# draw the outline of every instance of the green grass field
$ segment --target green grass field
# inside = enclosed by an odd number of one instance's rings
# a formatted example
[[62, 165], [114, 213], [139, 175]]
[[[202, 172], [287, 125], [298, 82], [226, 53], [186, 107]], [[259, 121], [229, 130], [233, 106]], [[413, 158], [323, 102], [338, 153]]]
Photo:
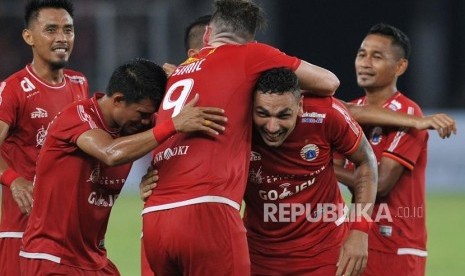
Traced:
[[[427, 198], [428, 249], [429, 254], [427, 264], [427, 275], [432, 276], [455, 275], [465, 275], [465, 216], [462, 212], [465, 208], [465, 193], [457, 194], [430, 194]], [[107, 233], [106, 242], [109, 256], [118, 267], [123, 276], [140, 275], [140, 264], [139, 260], [140, 254], [140, 248], [141, 220], [140, 213], [142, 204], [137, 195], [130, 194], [123, 192], [114, 208]]]

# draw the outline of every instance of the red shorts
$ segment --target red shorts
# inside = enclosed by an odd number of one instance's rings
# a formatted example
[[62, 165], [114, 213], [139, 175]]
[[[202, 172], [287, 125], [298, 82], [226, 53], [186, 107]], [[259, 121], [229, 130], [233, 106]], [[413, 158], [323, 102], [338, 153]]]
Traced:
[[278, 253], [274, 250], [263, 251], [261, 252], [252, 248], [250, 249], [251, 267], [252, 275], [305, 275], [320, 276], [335, 275], [337, 270], [336, 265], [339, 257], [340, 247], [334, 247], [316, 254], [308, 254], [309, 250], [306, 246], [301, 249], [292, 249], [285, 252]]
[[0, 275], [8, 275], [17, 276], [21, 275], [20, 272], [20, 260], [19, 253], [22, 240], [21, 238], [0, 238]]
[[143, 215], [143, 238], [146, 255], [152, 269], [156, 275], [189, 275], [193, 276], [218, 275], [234, 275], [243, 276], [250, 275], [250, 263], [245, 230], [239, 212], [230, 206], [219, 203], [202, 203], [167, 210], [152, 212]]
[[52, 275], [84, 276], [120, 276], [119, 272], [115, 265], [109, 260], [107, 266], [99, 270], [85, 270], [75, 267], [65, 265], [53, 262], [48, 260], [36, 259], [20, 258], [21, 272], [22, 276]]
[[141, 240], [141, 276], [155, 276], [155, 275], [151, 269], [148, 261], [146, 256], [143, 241], [143, 237]]
[[367, 266], [362, 276], [389, 276], [394, 275], [417, 276], [425, 276], [426, 257], [422, 257], [414, 255], [401, 255], [386, 253], [374, 250], [369, 250]]

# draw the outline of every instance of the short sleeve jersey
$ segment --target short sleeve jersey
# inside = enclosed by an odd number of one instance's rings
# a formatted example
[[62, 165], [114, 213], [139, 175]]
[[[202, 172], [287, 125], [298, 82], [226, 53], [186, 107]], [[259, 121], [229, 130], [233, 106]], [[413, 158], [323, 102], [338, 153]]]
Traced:
[[214, 137], [197, 133], [191, 134], [176, 134], [154, 150], [154, 163], [160, 178], [157, 188], [146, 203], [145, 213], [148, 207], [169, 204], [173, 207], [194, 202], [198, 199], [207, 201], [219, 199], [228, 201], [234, 207], [239, 208], [245, 188], [250, 154], [252, 123], [252, 91], [256, 81], [263, 71], [276, 67], [287, 67], [295, 71], [300, 64], [300, 60], [286, 55], [273, 47], [258, 43], [250, 43], [243, 45], [224, 45], [216, 48], [208, 47], [202, 49], [199, 54], [180, 65], [169, 79], [166, 94], [158, 113], [157, 123], [161, 123], [178, 114], [183, 105], [188, 102], [198, 93], [200, 97], [197, 106], [212, 106], [224, 109], [228, 120], [225, 131], [221, 135]]
[[[48, 84], [34, 73], [29, 64], [25, 68], [12, 75], [0, 84], [0, 120], [9, 125], [9, 132], [0, 149], [1, 154], [7, 165], [26, 179], [32, 181], [35, 174], [36, 163], [39, 150], [43, 144], [47, 128], [50, 122], [66, 105], [79, 100], [88, 98], [88, 82], [82, 73], [66, 69], [64, 71], [64, 79], [62, 83], [57, 85]], [[13, 199], [9, 188], [2, 186], [3, 195], [2, 206], [2, 216], [0, 232], [10, 232], [23, 231], [27, 221], [25, 216], [21, 214], [17, 205]]]
[[126, 180], [131, 166], [125, 165], [114, 167], [109, 167], [85, 153], [77, 147], [76, 142], [79, 136], [89, 130], [99, 128], [104, 130], [115, 138], [119, 136], [119, 130], [108, 127], [104, 122], [97, 100], [103, 94], [96, 94], [93, 98], [75, 103], [64, 110], [52, 123], [49, 129], [45, 143], [39, 155], [33, 195], [34, 203], [23, 238], [23, 249], [21, 253], [22, 257], [47, 259], [55, 262], [91, 270], [99, 269], [107, 265], [107, 259], [104, 239], [111, 210]]
[[351, 154], [358, 148], [363, 133], [359, 125], [355, 122], [341, 103], [333, 97], [304, 97], [303, 114], [298, 120], [296, 127], [280, 147], [270, 147], [265, 144], [259, 134], [254, 131], [249, 175], [245, 198], [246, 208], [244, 221], [247, 229], [249, 247], [259, 251], [274, 250], [287, 250], [303, 246], [315, 254], [329, 248], [341, 245], [348, 232], [344, 217], [348, 210], [341, 195], [333, 166], [332, 157], [333, 151], [338, 151], [344, 154]]
[[[427, 147], [428, 135], [427, 131], [421, 131], [413, 129], [378, 126], [364, 126], [364, 131], [376, 155], [378, 162], [384, 157], [390, 158], [403, 165], [405, 169], [400, 178], [387, 196], [377, 198], [373, 214], [375, 221], [369, 236], [369, 247], [378, 251], [397, 254], [403, 254], [403, 252], [421, 252], [426, 250], [426, 240], [427, 236], [425, 218], [425, 173], [427, 161]], [[419, 106], [400, 92], [396, 92], [391, 98], [384, 103], [383, 107], [395, 111], [420, 116], [424, 116]], [[352, 102], [363, 106], [367, 98], [363, 97]]]

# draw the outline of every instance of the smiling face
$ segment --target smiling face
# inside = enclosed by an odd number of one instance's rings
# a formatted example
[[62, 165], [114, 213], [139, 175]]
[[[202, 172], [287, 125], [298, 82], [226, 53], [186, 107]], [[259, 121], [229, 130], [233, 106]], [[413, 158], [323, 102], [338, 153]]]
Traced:
[[399, 50], [396, 46], [392, 44], [392, 39], [387, 36], [375, 34], [371, 34], [364, 39], [357, 54], [355, 61], [355, 66], [358, 86], [367, 90], [380, 89], [387, 87], [396, 85], [397, 77], [405, 72], [407, 60], [399, 56]]
[[73, 48], [74, 42], [74, 30], [73, 19], [66, 10], [53, 8], [44, 8], [39, 11], [38, 17], [32, 20], [29, 25], [28, 28], [23, 31], [23, 39], [33, 48], [34, 62], [39, 65], [48, 66], [54, 69], [60, 69], [66, 66]]
[[254, 101], [253, 118], [255, 126], [263, 140], [268, 146], [277, 147], [281, 145], [294, 129], [296, 125], [298, 116], [302, 114], [302, 97], [298, 98], [291, 92], [285, 92], [281, 94], [276, 93], [274, 94], [256, 91]]

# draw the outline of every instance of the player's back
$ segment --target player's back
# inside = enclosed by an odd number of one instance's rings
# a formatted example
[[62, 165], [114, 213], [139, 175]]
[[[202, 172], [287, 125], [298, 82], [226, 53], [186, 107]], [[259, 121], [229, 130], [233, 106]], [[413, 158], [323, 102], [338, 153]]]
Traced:
[[178, 67], [169, 80], [166, 95], [159, 111], [158, 122], [162, 122], [178, 114], [184, 104], [188, 102], [198, 92], [200, 96], [197, 106], [212, 106], [223, 108], [228, 119], [225, 132], [216, 137], [212, 137], [201, 134], [177, 134], [165, 142], [154, 151], [154, 166], [159, 170], [160, 180], [157, 187], [148, 202], [148, 206], [159, 205], [208, 196], [214, 196], [221, 197], [220, 201], [238, 208], [244, 192], [249, 159], [251, 141], [252, 97], [252, 90], [260, 73], [270, 68], [285, 66], [295, 70], [300, 63], [298, 59], [286, 55], [272, 47], [257, 43], [250, 43], [243, 45], [225, 45], [215, 48], [206, 47], [194, 58], [189, 59]]

